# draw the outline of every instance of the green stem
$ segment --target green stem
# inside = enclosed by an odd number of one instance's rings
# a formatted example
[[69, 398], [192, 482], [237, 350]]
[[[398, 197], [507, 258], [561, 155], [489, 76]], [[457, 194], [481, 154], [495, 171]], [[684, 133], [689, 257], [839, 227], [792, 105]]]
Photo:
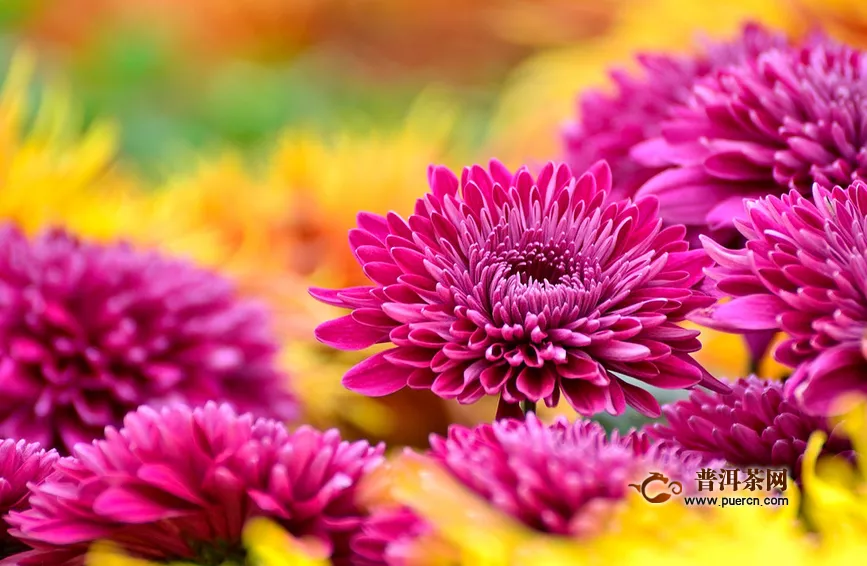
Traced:
[[536, 403], [528, 400], [523, 400], [525, 401], [521, 401], [521, 408], [525, 416], [532, 413], [536, 413]]

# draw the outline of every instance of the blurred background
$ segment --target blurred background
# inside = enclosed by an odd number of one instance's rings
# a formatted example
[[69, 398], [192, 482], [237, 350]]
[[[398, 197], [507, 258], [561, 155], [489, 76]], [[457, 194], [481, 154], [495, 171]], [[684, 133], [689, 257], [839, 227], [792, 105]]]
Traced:
[[[378, 400], [356, 397], [340, 388], [340, 377], [361, 355], [331, 352], [312, 340], [312, 328], [333, 314], [307, 297], [306, 287], [363, 285], [364, 279], [345, 243], [358, 210], [407, 212], [426, 189], [426, 166], [433, 162], [458, 167], [496, 157], [513, 167], [559, 158], [561, 124], [575, 118], [576, 94], [587, 87], [606, 87], [609, 68], [630, 68], [634, 52], [660, 50], [690, 51], [698, 35], [729, 37], [747, 20], [757, 20], [799, 35], [819, 21], [848, 41], [864, 42], [867, 12], [858, 2], [805, 0], [700, 2], [677, 0], [0, 0], [0, 55], [4, 78], [0, 109], [0, 215], [18, 221], [31, 232], [60, 222], [93, 239], [125, 239], [187, 257], [234, 277], [243, 291], [270, 304], [294, 388], [304, 404], [306, 419], [322, 426], [339, 426], [348, 434], [418, 445], [451, 422], [490, 420], [493, 406], [460, 407], [413, 391]], [[737, 376], [750, 372], [743, 344], [734, 338], [707, 335], [703, 357], [716, 375]], [[606, 424], [625, 428], [637, 422], [632, 413]]]

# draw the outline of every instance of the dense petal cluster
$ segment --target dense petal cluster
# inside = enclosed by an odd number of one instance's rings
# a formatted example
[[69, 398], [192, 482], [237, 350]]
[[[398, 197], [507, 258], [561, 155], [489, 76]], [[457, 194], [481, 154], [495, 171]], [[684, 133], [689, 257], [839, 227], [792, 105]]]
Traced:
[[661, 135], [636, 147], [632, 154], [641, 164], [668, 167], [640, 188], [638, 195], [656, 195], [660, 198], [661, 214], [666, 220], [715, 231], [731, 229], [733, 218], [743, 217], [742, 199], [782, 193], [792, 188], [807, 194], [815, 182], [829, 188], [837, 184], [846, 185], [867, 175], [867, 57], [863, 51], [820, 38], [802, 46], [770, 49], [743, 64], [726, 67], [698, 82], [688, 103], [672, 110], [672, 118], [663, 123]]
[[391, 212], [387, 217], [359, 214], [359, 228], [350, 232], [350, 242], [361, 266], [375, 285], [337, 290], [312, 289], [313, 296], [324, 302], [352, 310], [351, 314], [318, 326], [317, 337], [330, 346], [350, 350], [390, 342], [395, 347], [376, 354], [351, 369], [343, 379], [349, 389], [372, 396], [388, 395], [402, 388], [430, 389], [439, 396], [470, 404], [486, 395], [498, 395], [508, 407], [526, 400], [556, 406], [562, 393], [573, 408], [584, 415], [606, 410], [619, 415], [628, 404], [648, 415], [658, 415], [660, 406], [649, 392], [614, 375], [617, 371], [662, 388], [684, 388], [700, 384], [725, 389], [689, 356], [700, 347], [696, 332], [676, 325], [693, 310], [713, 302], [696, 288], [710, 262], [702, 250], [689, 250], [682, 225], [662, 229], [655, 199], [605, 203], [611, 180], [609, 168], [601, 163], [576, 180], [566, 165], [547, 164], [536, 179], [524, 168], [513, 175], [495, 160], [488, 171], [478, 166], [464, 169], [461, 180], [441, 166], [429, 169], [431, 192], [417, 202], [415, 213], [406, 220]]
[[[637, 432], [621, 435], [616, 432], [609, 437], [600, 423], [583, 419], [572, 423], [561, 417], [549, 426], [531, 413], [525, 420], [505, 419], [472, 428], [452, 426], [447, 437], [432, 436], [429, 456], [451, 477], [499, 511], [535, 532], [557, 535], [588, 536], [595, 533], [599, 526], [597, 519], [614, 505], [624, 500], [651, 473], [658, 473], [668, 481], [680, 481], [686, 492], [693, 490], [695, 474], [702, 464], [717, 465], [723, 461], [711, 461], [652, 443], [646, 434]], [[376, 513], [356, 542], [357, 549], [372, 561], [378, 557], [381, 562], [394, 566], [406, 565], [405, 556], [418, 548], [417, 540], [433, 530], [406, 509], [387, 509]]]
[[707, 271], [721, 292], [734, 298], [707, 311], [696, 313], [696, 320], [705, 325], [728, 331], [782, 330], [789, 336], [774, 349], [775, 360], [795, 369], [785, 388], [810, 414], [826, 414], [840, 395], [848, 393], [867, 393], [867, 364], [865, 342], [867, 327], [867, 297], [865, 290], [867, 271], [867, 184], [859, 181], [845, 189], [838, 187], [830, 190], [815, 186], [811, 200], [794, 191], [780, 197], [768, 197], [746, 203], [747, 219], [736, 226], [746, 241], [745, 249], [730, 250], [709, 239], [704, 240], [707, 251], [720, 265]]
[[[754, 466], [788, 468], [796, 480], [800, 479], [801, 462], [811, 435], [817, 430], [830, 435], [830, 428], [826, 418], [807, 415], [793, 403], [783, 397], [783, 383], [751, 377], [735, 382], [731, 394], [715, 394], [697, 390], [692, 392], [690, 398], [662, 407], [667, 423], [654, 425], [648, 429], [649, 435], [661, 441], [663, 445], [690, 455], [695, 454], [707, 460], [723, 460], [742, 469]], [[825, 447], [826, 453], [850, 455], [853, 446], [843, 435], [833, 435]]]
[[465, 485], [500, 509], [536, 530], [549, 533], [578, 535], [593, 526], [582, 520], [600, 502], [623, 499], [630, 490], [629, 482], [643, 480], [652, 472], [660, 472], [669, 479], [683, 482], [687, 491], [694, 484], [695, 474], [703, 459], [693, 456], [683, 456], [672, 450], [651, 444], [645, 434], [635, 432], [622, 436], [616, 433], [609, 438], [604, 428], [596, 421], [582, 420], [571, 423], [562, 418], [547, 426], [532, 414], [525, 420], [506, 419], [469, 429], [459, 426], [452, 427], [447, 437], [431, 437], [431, 455]]
[[12, 511], [20, 510], [25, 507], [30, 495], [28, 484], [37, 485], [51, 472], [58, 457], [55, 451], [45, 451], [37, 444], [31, 444], [21, 440], [0, 440], [0, 560], [22, 549], [15, 539], [8, 534], [5, 519], [6, 514]]
[[75, 443], [100, 437], [105, 426], [119, 424], [126, 413], [142, 404], [182, 402], [197, 405], [212, 400], [231, 402], [238, 410], [275, 418], [287, 418], [293, 415], [294, 402], [286, 390], [286, 378], [275, 368], [277, 345], [271, 337], [266, 312], [257, 305], [239, 300], [229, 281], [181, 261], [168, 259], [153, 253], [140, 253], [123, 244], [105, 246], [82, 242], [60, 230], [51, 231], [28, 241], [16, 228], [0, 228], [0, 398], [0, 436], [22, 438], [70, 452]]
[[630, 196], [644, 183], [663, 168], [666, 164], [640, 163], [629, 156], [632, 148], [644, 141], [659, 136], [662, 122], [669, 117], [673, 108], [688, 101], [695, 83], [717, 69], [754, 59], [760, 53], [773, 47], [782, 47], [786, 45], [785, 37], [753, 24], [745, 26], [741, 35], [729, 42], [707, 44], [698, 56], [677, 56], [665, 54], [644, 54], [637, 57], [639, 73], [615, 71], [610, 74], [615, 87], [613, 93], [596, 90], [584, 91], [579, 100], [579, 120], [567, 124], [564, 135], [567, 160], [574, 170], [584, 170], [600, 159], [606, 159], [612, 167], [614, 186], [613, 197]]
[[105, 440], [76, 446], [76, 457], [58, 462], [55, 473], [32, 493], [29, 510], [9, 515], [14, 535], [36, 549], [21, 559], [21, 564], [72, 563], [86, 553], [89, 544], [98, 540], [112, 541], [130, 554], [152, 560], [193, 559], [209, 565], [243, 557], [242, 530], [247, 520], [258, 515], [274, 519], [293, 536], [318, 538], [330, 550], [337, 565], [349, 560], [349, 539], [359, 529], [364, 516], [355, 502], [354, 491], [361, 477], [380, 462], [383, 447], [370, 447], [366, 442], [344, 443], [335, 429], [324, 433], [304, 426], [291, 433], [277, 421], [236, 414], [229, 406], [210, 403], [194, 410], [179, 405], [157, 411], [145, 406], [127, 415], [122, 429], [107, 428]]

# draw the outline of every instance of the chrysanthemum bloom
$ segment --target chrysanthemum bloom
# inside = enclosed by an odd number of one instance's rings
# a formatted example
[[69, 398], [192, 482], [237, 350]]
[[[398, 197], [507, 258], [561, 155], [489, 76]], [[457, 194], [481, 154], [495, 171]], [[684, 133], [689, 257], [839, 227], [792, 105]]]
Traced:
[[612, 93], [596, 90], [585, 91], [579, 99], [579, 120], [568, 124], [564, 133], [564, 138], [568, 163], [576, 170], [583, 170], [602, 158], [607, 160], [612, 168], [615, 196], [631, 196], [645, 182], [661, 169], [654, 163], [642, 164], [631, 158], [630, 152], [635, 145], [660, 135], [660, 124], [669, 117], [672, 108], [689, 100], [693, 87], [698, 80], [718, 69], [755, 58], [760, 53], [774, 46], [783, 47], [787, 42], [782, 34], [775, 34], [757, 25], [748, 25], [735, 40], [724, 43], [710, 43], [704, 46], [703, 52], [695, 56], [680, 56], [664, 54], [644, 54], [637, 58], [640, 74], [618, 71], [610, 74], [616, 90]]
[[[796, 480], [800, 478], [801, 461], [811, 434], [817, 431], [830, 434], [827, 419], [806, 414], [794, 404], [784, 399], [782, 383], [750, 377], [736, 381], [730, 394], [717, 394], [700, 391], [693, 391], [689, 398], [663, 407], [662, 411], [668, 422], [651, 426], [648, 433], [669, 447], [710, 460], [723, 460], [742, 469], [756, 466], [789, 469]], [[843, 435], [835, 434], [825, 446], [827, 452], [833, 454], [851, 454], [851, 443]]]
[[69, 92], [50, 80], [43, 82], [34, 80], [37, 62], [33, 53], [26, 49], [18, 49], [13, 55], [2, 81], [0, 97], [0, 217], [7, 221], [16, 221], [27, 234], [39, 231], [49, 225], [62, 224], [90, 237], [102, 239], [115, 237], [137, 220], [138, 195], [134, 181], [117, 166], [118, 133], [114, 124], [99, 118], [85, 128], [83, 114], [72, 100]]
[[8, 534], [4, 516], [11, 511], [20, 510], [26, 506], [30, 493], [29, 484], [35, 485], [42, 481], [51, 471], [57, 459], [57, 453], [53, 451], [45, 451], [37, 444], [29, 444], [22, 440], [0, 440], [0, 560], [22, 550], [22, 546]]
[[[819, 430], [811, 436], [804, 458], [803, 469], [804, 498], [803, 513], [809, 522], [821, 537], [825, 552], [831, 555], [840, 554], [854, 557], [863, 556], [864, 542], [867, 538], [867, 472], [864, 457], [867, 446], [867, 408], [862, 399], [852, 406], [851, 399], [846, 402], [850, 405], [840, 419], [835, 419], [852, 440], [855, 450], [855, 462], [843, 462], [825, 453], [827, 436]], [[838, 564], [847, 563], [841, 559]]]
[[82, 242], [62, 231], [51, 231], [29, 241], [13, 226], [0, 228], [0, 305], [0, 436], [26, 439], [69, 451], [75, 443], [100, 437], [105, 426], [119, 424], [126, 413], [140, 405], [184, 402], [196, 405], [215, 400], [230, 402], [240, 410], [264, 416], [286, 418], [293, 415], [294, 402], [286, 390], [286, 378], [274, 368], [277, 347], [271, 336], [265, 311], [253, 303], [239, 301], [229, 281], [181, 261], [165, 258], [153, 253], [139, 253], [124, 244], [104, 246]]
[[820, 38], [800, 47], [772, 49], [745, 63], [720, 70], [697, 84], [689, 102], [672, 111], [673, 117], [662, 125], [662, 135], [635, 148], [632, 154], [641, 164], [670, 167], [646, 183], [637, 194], [658, 196], [662, 218], [709, 231], [731, 230], [734, 218], [744, 218], [743, 199], [783, 193], [793, 188], [807, 195], [815, 182], [829, 188], [837, 184], [845, 185], [867, 176], [867, 128], [862, 127], [867, 110], [867, 59], [861, 51]]
[[[645, 435], [634, 432], [624, 436], [615, 433], [609, 438], [601, 424], [587, 420], [570, 423], [562, 418], [547, 426], [531, 413], [526, 420], [505, 419], [471, 429], [458, 426], [452, 427], [447, 438], [432, 436], [429, 456], [454, 479], [501, 512], [537, 533], [592, 538], [600, 526], [597, 520], [630, 495], [652, 473], [662, 474], [665, 486], [671, 481], [680, 481], [683, 492], [694, 492], [696, 473], [704, 461], [699, 457], [651, 444]], [[432, 529], [409, 518], [398, 520], [399, 514], [391, 509], [384, 511], [381, 522], [371, 521], [353, 546], [361, 554], [372, 558], [377, 551], [392, 565], [404, 564], [400, 558], [411, 551], [413, 539], [424, 535]], [[722, 460], [706, 462], [710, 466], [722, 466]]]
[[295, 537], [315, 537], [325, 544], [335, 564], [347, 563], [349, 538], [357, 531], [364, 517], [354, 499], [355, 486], [364, 473], [380, 463], [383, 447], [370, 447], [366, 442], [344, 443], [336, 431], [320, 432], [307, 426], [290, 433], [277, 421], [237, 415], [228, 405], [208, 404], [204, 408], [169, 407], [158, 412], [146, 406], [126, 416], [123, 429], [107, 428], [106, 439], [76, 446], [76, 458], [57, 463], [56, 473], [34, 490], [28, 510], [10, 515], [13, 534], [35, 548], [21, 563], [41, 564], [40, 560], [56, 560], [52, 564], [75, 560], [86, 552], [89, 544], [98, 540], [113, 542], [131, 555], [153, 560], [190, 560], [205, 564], [221, 564], [224, 560], [243, 559], [242, 529], [249, 519], [260, 516], [273, 519]]
[[735, 298], [694, 316], [700, 324], [728, 331], [783, 330], [789, 337], [775, 346], [774, 357], [795, 370], [785, 386], [785, 393], [793, 396], [809, 414], [826, 414], [835, 398], [844, 393], [867, 392], [867, 349], [864, 336], [867, 329], [867, 300], [862, 289], [865, 274], [864, 259], [867, 248], [867, 183], [855, 182], [849, 187], [829, 190], [816, 186], [812, 194], [813, 201], [795, 191], [781, 197], [768, 197], [747, 203], [748, 219], [736, 225], [746, 241], [746, 249], [729, 250], [709, 239], [704, 240], [706, 250], [720, 265], [707, 271], [721, 292]]
[[655, 199], [605, 204], [611, 180], [609, 168], [602, 162], [576, 180], [567, 166], [548, 163], [536, 179], [524, 168], [513, 175], [494, 160], [488, 171], [478, 166], [466, 168], [460, 180], [443, 166], [429, 169], [430, 193], [417, 202], [415, 213], [406, 220], [391, 212], [387, 217], [361, 213], [349, 241], [366, 274], [376, 285], [336, 290], [311, 289], [313, 296], [326, 303], [352, 309], [352, 314], [320, 325], [315, 333], [323, 343], [344, 350], [360, 349], [390, 341], [395, 347], [374, 355], [349, 370], [342, 381], [349, 389], [372, 396], [386, 395], [406, 387], [431, 390], [438, 396], [469, 404], [486, 395], [499, 395], [504, 411], [524, 401], [557, 405], [562, 391], [570, 405], [581, 414], [621, 413], [627, 404], [648, 415], [659, 415], [659, 405], [649, 392], [614, 375], [617, 371], [662, 388], [684, 388], [699, 384], [725, 389], [689, 356], [699, 348], [698, 332], [676, 326], [689, 312], [714, 300], [695, 289], [709, 260], [701, 250], [689, 251], [681, 225], [662, 230]]

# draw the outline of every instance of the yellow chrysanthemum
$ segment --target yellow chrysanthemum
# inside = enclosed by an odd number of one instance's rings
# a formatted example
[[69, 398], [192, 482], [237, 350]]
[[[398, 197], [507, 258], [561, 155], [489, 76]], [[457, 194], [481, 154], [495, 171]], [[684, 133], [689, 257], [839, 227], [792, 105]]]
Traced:
[[840, 421], [841, 428], [851, 438], [856, 455], [856, 461], [854, 465], [840, 458], [818, 458], [826, 438], [823, 433], [817, 432], [810, 438], [803, 461], [803, 480], [805, 491], [805, 513], [810, 523], [832, 544], [842, 544], [848, 539], [856, 537], [867, 539], [867, 461], [863, 456], [867, 447], [867, 405], [858, 402]]
[[[245, 564], [236, 566], [330, 566], [327, 549], [315, 541], [301, 540], [295, 538], [274, 522], [263, 518], [255, 518], [246, 523], [242, 536], [243, 544], [247, 554]], [[128, 556], [115, 544], [108, 542], [102, 542], [94, 545], [90, 550], [86, 558], [86, 566], [157, 566], [161, 564]], [[173, 562], [169, 566], [197, 566], [186, 562]], [[223, 566], [234, 566], [227, 564]]]
[[405, 455], [395, 460], [368, 484], [368, 497], [381, 504], [403, 504], [411, 508], [431, 525], [434, 533], [417, 540], [413, 555], [420, 558], [410, 565], [516, 566], [526, 564], [538, 566], [600, 566], [612, 564], [693, 565], [763, 564], [774, 560], [793, 565], [821, 564], [812, 540], [801, 530], [795, 518], [797, 507], [797, 490], [786, 491], [791, 505], [779, 510], [766, 507], [688, 507], [676, 500], [660, 505], [653, 505], [631, 492], [624, 500], [607, 506], [607, 511], [598, 513], [597, 533], [580, 539], [556, 537], [532, 531], [496, 510], [470, 492], [432, 461], [413, 455]]
[[16, 222], [29, 233], [54, 224], [64, 224], [79, 234], [96, 238], [114, 237], [121, 232], [131, 218], [136, 202], [130, 181], [116, 170], [117, 133], [112, 123], [98, 122], [81, 133], [81, 116], [76, 113], [67, 92], [55, 85], [41, 90], [38, 101], [34, 104], [30, 96], [36, 62], [31, 51], [19, 50], [12, 59], [0, 95], [0, 216], [3, 220]]
[[859, 0], [799, 0], [794, 4], [805, 11], [808, 17], [818, 21], [821, 28], [833, 36], [855, 46], [863, 47], [867, 46], [867, 4]]
[[370, 353], [337, 353], [323, 347], [312, 337], [316, 325], [334, 316], [334, 310], [309, 298], [308, 286], [343, 287], [368, 283], [348, 246], [347, 236], [359, 211], [411, 213], [415, 200], [427, 191], [427, 169], [430, 162], [454, 164], [458, 147], [452, 136], [456, 113], [453, 105], [434, 92], [421, 95], [399, 130], [341, 134], [328, 141], [311, 134], [287, 133], [259, 168], [249, 167], [236, 155], [228, 154], [212, 162], [204, 162], [192, 176], [176, 179], [153, 197], [149, 221], [137, 224], [135, 239], [219, 269], [235, 278], [244, 292], [266, 300], [273, 311], [285, 346], [284, 357], [293, 376], [293, 386], [306, 410], [305, 419], [321, 427], [339, 425], [350, 436], [365, 436], [399, 443], [422, 444], [430, 431], [443, 431], [451, 419], [446, 403], [425, 392], [404, 391], [385, 399], [370, 399], [343, 389], [340, 380], [345, 371]]
[[688, 0], [630, 0], [618, 13], [618, 21], [602, 36], [570, 47], [547, 51], [533, 57], [515, 71], [496, 112], [492, 128], [492, 152], [512, 166], [530, 160], [554, 158], [561, 155], [561, 124], [574, 116], [576, 95], [581, 89], [608, 84], [607, 73], [612, 66], [629, 67], [636, 51], [658, 50], [671, 51], [689, 51], [698, 32], [711, 37], [726, 37], [734, 35], [744, 20], [751, 19], [784, 29], [795, 30], [801, 27], [800, 19], [785, 0], [754, 2], [750, 0], [699, 2]]

